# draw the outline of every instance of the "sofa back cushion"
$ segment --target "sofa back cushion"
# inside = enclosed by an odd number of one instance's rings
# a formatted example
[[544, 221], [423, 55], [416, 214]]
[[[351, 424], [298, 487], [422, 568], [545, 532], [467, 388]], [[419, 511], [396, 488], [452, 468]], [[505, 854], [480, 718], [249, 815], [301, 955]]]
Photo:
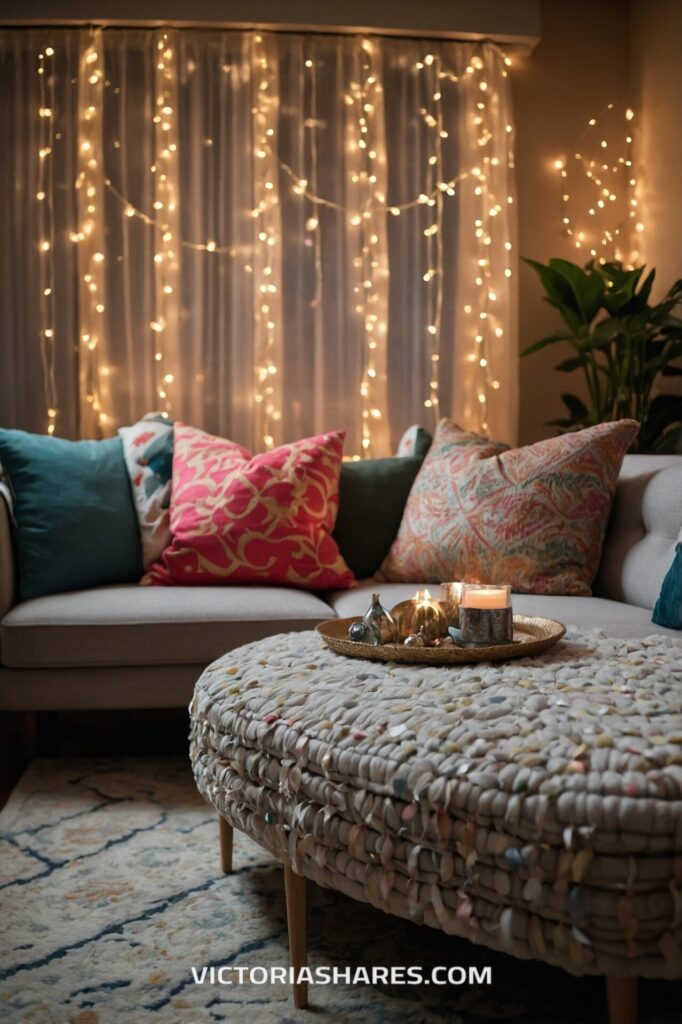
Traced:
[[72, 441], [0, 428], [0, 461], [5, 471], [13, 497], [14, 537], [20, 597], [25, 600], [47, 594], [117, 583], [138, 582], [142, 572], [138, 528], [120, 438], [112, 438], [101, 441]]
[[344, 462], [341, 469], [339, 491], [339, 510], [333, 536], [347, 565], [358, 579], [370, 578], [377, 572], [398, 532], [408, 495], [423, 461], [422, 457], [404, 456]]
[[174, 443], [170, 524], [172, 541], [159, 560], [150, 567], [142, 582], [159, 585], [199, 585], [253, 583], [279, 584], [314, 590], [349, 587], [355, 580], [331, 535], [337, 517], [339, 480], [344, 434], [338, 431], [295, 442], [252, 457], [239, 445], [178, 422], [174, 427]]
[[682, 539], [682, 456], [664, 455], [627, 455], [624, 460], [617, 486], [599, 570], [594, 586], [595, 595], [653, 610], [658, 599], [663, 581], [673, 562], [676, 543]]
[[598, 565], [617, 477], [625, 452], [637, 433], [638, 424], [630, 419], [605, 423], [513, 450], [461, 430], [446, 418], [439, 423], [432, 445], [410, 493], [399, 533], [381, 569], [386, 580], [401, 582], [435, 582], [453, 580], [510, 584], [518, 592], [589, 596]]

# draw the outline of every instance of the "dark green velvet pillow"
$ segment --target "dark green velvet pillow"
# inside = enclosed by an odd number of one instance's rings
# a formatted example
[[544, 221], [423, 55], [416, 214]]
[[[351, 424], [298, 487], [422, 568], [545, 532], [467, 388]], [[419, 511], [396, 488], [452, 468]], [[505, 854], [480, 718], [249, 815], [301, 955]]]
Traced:
[[391, 457], [386, 458], [343, 463], [340, 476], [338, 517], [333, 535], [346, 562], [357, 578], [361, 579], [373, 576], [380, 566], [398, 532], [407, 498], [424, 459], [416, 457]]
[[8, 479], [13, 498], [15, 552], [18, 565], [19, 592], [22, 599], [60, 592], [116, 583], [137, 582], [142, 574], [139, 534], [120, 438], [97, 441], [72, 441], [0, 428], [0, 462]]
[[673, 629], [682, 629], [682, 543], [677, 543], [675, 551], [675, 555], [672, 565], [664, 579], [661, 591], [653, 612], [652, 621], [656, 624]]

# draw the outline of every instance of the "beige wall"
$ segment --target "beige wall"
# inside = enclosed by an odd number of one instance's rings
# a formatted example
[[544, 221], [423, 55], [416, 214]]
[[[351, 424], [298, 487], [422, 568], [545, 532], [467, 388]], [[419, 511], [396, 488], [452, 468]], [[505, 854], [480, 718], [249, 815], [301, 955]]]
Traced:
[[656, 289], [653, 294], [654, 299], [660, 298], [675, 280], [682, 276], [682, 0], [640, 0], [630, 3], [630, 43], [633, 102], [639, 113], [638, 154], [640, 207], [645, 228], [642, 250], [644, 261], [657, 268]]
[[[659, 298], [682, 272], [682, 0], [541, 0], [541, 42], [530, 57], [517, 60], [512, 80], [517, 130], [517, 156], [519, 203], [519, 254], [546, 262], [552, 255], [577, 260], [576, 253], [561, 230], [560, 183], [550, 161], [574, 149], [576, 141], [588, 119], [611, 102], [632, 105], [635, 111], [638, 190], [641, 220], [646, 225], [641, 248], [643, 261], [658, 269], [654, 300]], [[557, 347], [520, 361], [520, 443], [529, 443], [554, 433], [544, 422], [562, 414], [561, 391], [580, 391], [577, 377], [555, 373], [552, 368], [566, 354]], [[520, 271], [520, 348], [561, 326], [558, 313], [542, 301], [542, 291], [534, 271], [522, 264]]]
[[[512, 82], [515, 115], [520, 255], [546, 262], [551, 256], [579, 260], [562, 231], [561, 184], [551, 160], [574, 150], [578, 137], [589, 119], [609, 103], [629, 103], [629, 61], [627, 31], [627, 0], [543, 0], [541, 7], [541, 42], [530, 57], [515, 60]], [[569, 353], [558, 346], [521, 360], [520, 422], [519, 440], [523, 445], [551, 435], [555, 430], [544, 423], [563, 414], [561, 391], [580, 392], [577, 377], [554, 373], [553, 367]], [[519, 304], [521, 349], [561, 326], [558, 312], [544, 302], [537, 274], [521, 263]]]

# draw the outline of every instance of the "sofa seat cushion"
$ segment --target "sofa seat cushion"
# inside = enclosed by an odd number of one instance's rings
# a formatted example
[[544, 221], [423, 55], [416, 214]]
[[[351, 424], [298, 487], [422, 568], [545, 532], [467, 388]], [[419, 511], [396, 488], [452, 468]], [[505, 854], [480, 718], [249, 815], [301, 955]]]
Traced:
[[[603, 598], [512, 594], [513, 609], [517, 613], [532, 616], [543, 616], [582, 628], [600, 629], [609, 636], [627, 638], [640, 638], [655, 634], [663, 634], [679, 638], [681, 632], [652, 623], [650, 610], [629, 605]], [[380, 591], [383, 605], [389, 609], [399, 602], [413, 597], [416, 590], [429, 586], [434, 597], [439, 597], [439, 585], [423, 584], [378, 583], [375, 579], [360, 581], [357, 588], [351, 591], [338, 591], [329, 596], [329, 602], [338, 617], [347, 617], [364, 614], [370, 604], [372, 592]]]
[[236, 646], [280, 632], [309, 629], [334, 614], [326, 603], [315, 595], [291, 588], [251, 586], [175, 588], [156, 588], [123, 585], [41, 597], [16, 605], [0, 623], [0, 647], [3, 665], [14, 668], [147, 665], [206, 664]]

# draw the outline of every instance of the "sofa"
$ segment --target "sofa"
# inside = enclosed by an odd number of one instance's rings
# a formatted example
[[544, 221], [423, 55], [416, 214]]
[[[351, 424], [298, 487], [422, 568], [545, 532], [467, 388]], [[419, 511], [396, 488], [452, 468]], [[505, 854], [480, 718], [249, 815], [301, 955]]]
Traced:
[[[387, 607], [413, 595], [419, 584], [385, 583], [366, 579], [350, 590], [321, 594], [273, 586], [171, 587], [112, 586], [47, 596], [17, 603], [8, 500], [5, 494], [0, 502], [0, 711], [182, 707], [189, 702], [195, 682], [207, 664], [232, 648], [279, 632], [309, 630], [324, 619], [362, 614], [367, 608], [372, 591], [379, 590]], [[657, 632], [679, 637], [682, 633], [654, 625], [650, 618], [665, 575], [672, 564], [676, 542], [682, 539], [682, 456], [629, 456], [623, 462], [592, 597], [514, 595], [514, 609], [522, 614], [545, 615], [581, 627], [596, 627], [615, 637], [640, 638]]]

